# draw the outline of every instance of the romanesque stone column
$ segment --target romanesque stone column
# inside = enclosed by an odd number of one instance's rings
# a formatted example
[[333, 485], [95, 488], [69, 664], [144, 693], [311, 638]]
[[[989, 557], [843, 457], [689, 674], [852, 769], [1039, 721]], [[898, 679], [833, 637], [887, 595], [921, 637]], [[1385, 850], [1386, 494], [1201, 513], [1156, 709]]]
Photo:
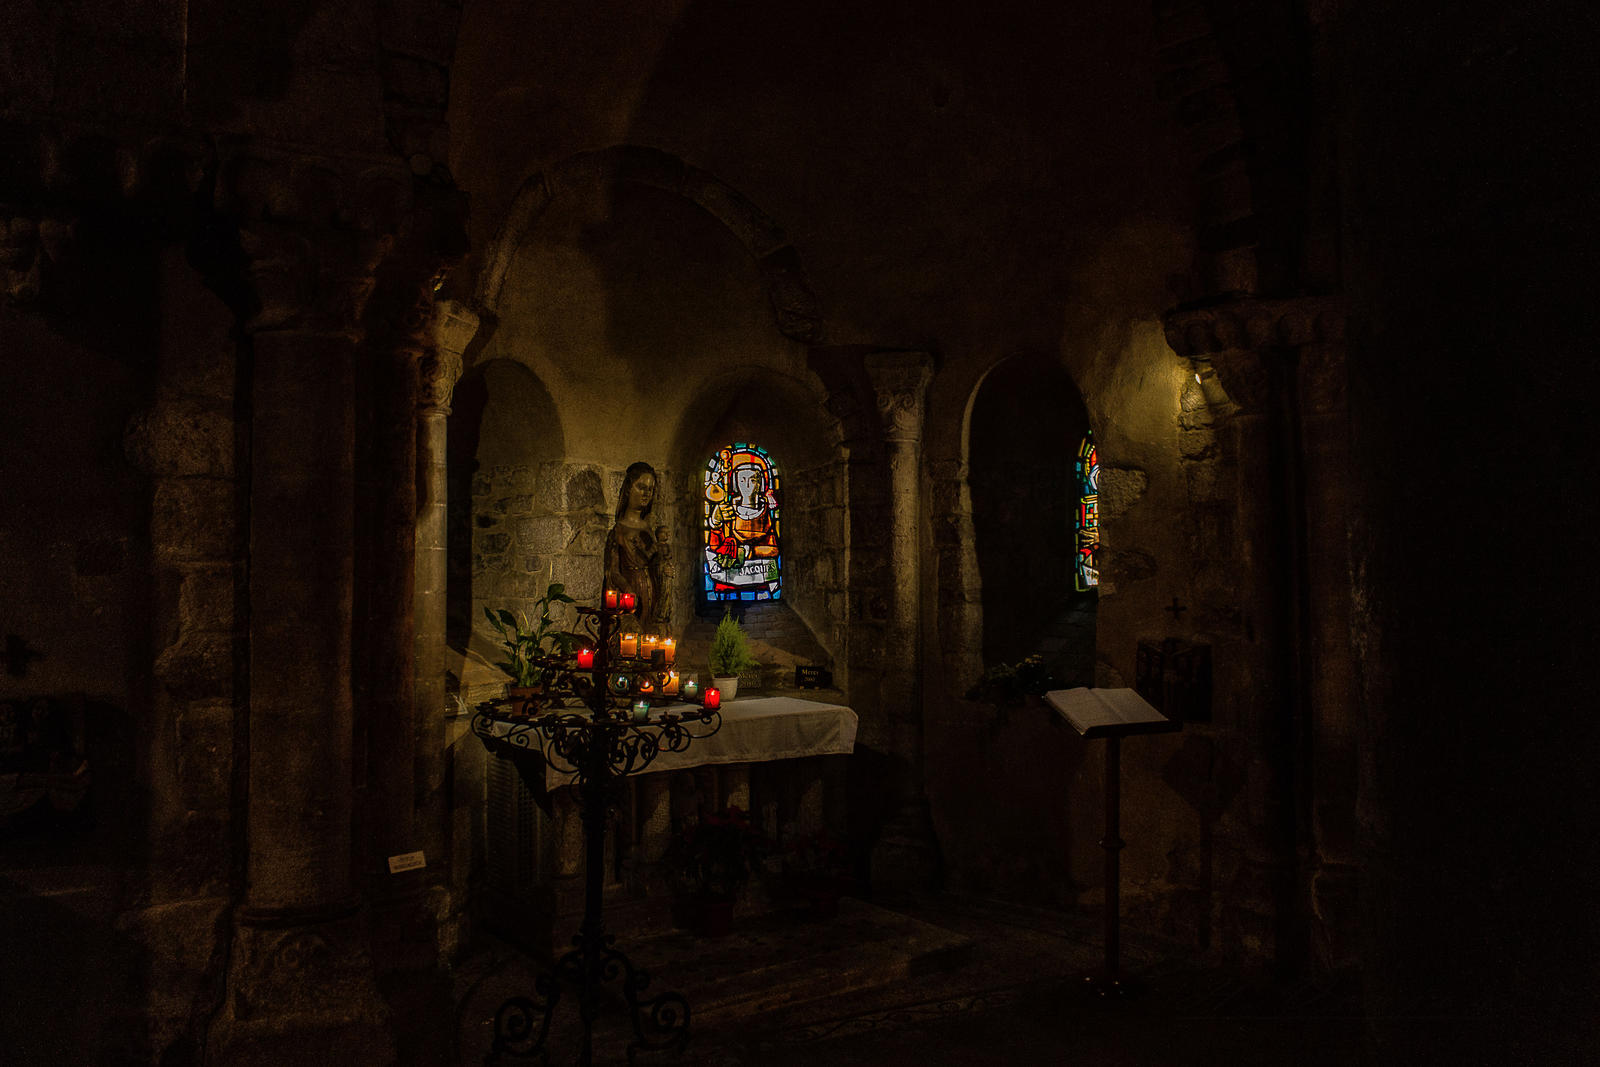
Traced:
[[931, 461], [934, 527], [933, 532], [937, 577], [934, 586], [938, 600], [935, 611], [940, 646], [944, 651], [944, 673], [952, 692], [961, 692], [983, 673], [982, 642], [983, 635], [982, 590], [977, 561], [968, 465], [960, 460]]
[[[1353, 901], [1336, 886], [1326, 902], [1316, 897], [1322, 837], [1318, 803], [1352, 795], [1353, 783], [1337, 784], [1348, 773], [1333, 769], [1348, 759], [1348, 742], [1341, 739], [1348, 706], [1347, 587], [1339, 575], [1343, 560], [1345, 459], [1342, 395], [1342, 309], [1329, 297], [1288, 300], [1243, 299], [1166, 317], [1168, 343], [1181, 355], [1210, 363], [1234, 408], [1216, 428], [1228, 492], [1220, 503], [1231, 518], [1232, 538], [1221, 538], [1237, 619], [1202, 615], [1195, 621], [1212, 632], [1219, 690], [1248, 695], [1218, 717], [1254, 750], [1243, 754], [1269, 771], [1231, 817], [1242, 854], [1240, 884], [1259, 887], [1228, 902], [1234, 926], [1255, 927], [1285, 964], [1302, 964], [1310, 945], [1310, 923], [1325, 924], [1316, 940], [1323, 947], [1335, 939], [1326, 925], [1350, 921]], [[1202, 604], [1219, 598], [1201, 589]]]
[[377, 992], [352, 873], [352, 632], [355, 513], [355, 361], [360, 317], [384, 243], [355, 233], [328, 234], [264, 225], [241, 234], [260, 311], [246, 324], [251, 349], [249, 563], [249, 721], [246, 884], [230, 961], [227, 997], [207, 1043], [216, 1062], [275, 1064], [328, 1058], [380, 1063], [393, 1058], [384, 1005]]
[[900, 773], [894, 807], [872, 857], [874, 887], [893, 889], [932, 885], [938, 874], [938, 852], [924, 786], [923, 731], [921, 688], [921, 533], [922, 527], [921, 448], [927, 388], [932, 376], [931, 360], [926, 353], [882, 353], [866, 356], [866, 367], [874, 388], [884, 436], [889, 488], [888, 543], [889, 612], [885, 634], [877, 713], [885, 718], [887, 745]]
[[416, 791], [418, 841], [441, 880], [446, 870], [445, 737], [447, 565], [447, 422], [453, 389], [462, 372], [464, 352], [479, 327], [478, 315], [452, 300], [437, 303], [431, 329], [432, 347], [422, 355], [419, 365], [421, 387], [417, 412], [416, 459], [416, 534], [414, 563], [415, 673]]

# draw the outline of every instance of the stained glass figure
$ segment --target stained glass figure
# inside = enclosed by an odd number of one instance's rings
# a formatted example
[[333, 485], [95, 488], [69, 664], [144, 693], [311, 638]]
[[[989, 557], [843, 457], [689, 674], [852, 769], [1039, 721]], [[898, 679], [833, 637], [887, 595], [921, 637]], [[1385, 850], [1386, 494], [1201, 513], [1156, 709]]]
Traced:
[[779, 599], [781, 592], [781, 533], [780, 480], [777, 466], [765, 449], [750, 443], [735, 443], [723, 448], [706, 463], [703, 494], [705, 595], [709, 601], [754, 601]]
[[1079, 591], [1086, 591], [1099, 585], [1098, 566], [1099, 537], [1098, 532], [1098, 485], [1100, 473], [1096, 448], [1091, 430], [1084, 438], [1080, 446], [1075, 464], [1078, 483], [1079, 501], [1077, 516], [1076, 573], [1076, 586]]

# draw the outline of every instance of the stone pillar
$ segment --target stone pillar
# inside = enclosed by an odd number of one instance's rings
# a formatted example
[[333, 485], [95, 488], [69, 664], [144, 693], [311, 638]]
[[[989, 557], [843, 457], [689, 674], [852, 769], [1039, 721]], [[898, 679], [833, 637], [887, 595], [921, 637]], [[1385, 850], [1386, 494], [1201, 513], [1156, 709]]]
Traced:
[[1360, 718], [1357, 712], [1356, 666], [1351, 647], [1350, 522], [1351, 506], [1350, 443], [1342, 312], [1328, 340], [1309, 343], [1300, 349], [1298, 380], [1306, 514], [1307, 690], [1309, 713], [1308, 796], [1311, 845], [1308, 868], [1313, 962], [1332, 971], [1359, 960], [1360, 837], [1353, 798], [1359, 795]]
[[943, 650], [945, 676], [951, 692], [963, 692], [983, 674], [983, 624], [981, 580], [978, 571], [968, 464], [959, 460], [930, 462], [933, 479], [933, 535], [937, 571], [934, 586], [938, 600], [935, 615], [940, 646]]
[[224, 1008], [208, 1034], [209, 1058], [235, 1064], [311, 1061], [388, 1062], [394, 1057], [386, 1007], [378, 995], [352, 871], [352, 632], [355, 513], [355, 364], [358, 323], [384, 243], [355, 234], [325, 234], [264, 225], [240, 234], [260, 311], [245, 325], [250, 344], [249, 699], [246, 885], [230, 960]]
[[883, 352], [866, 356], [866, 369], [872, 383], [881, 420], [888, 469], [889, 513], [888, 565], [889, 605], [876, 713], [884, 718], [889, 752], [899, 774], [891, 811], [872, 856], [873, 888], [891, 890], [933, 886], [939, 875], [938, 849], [925, 790], [921, 685], [922, 436], [927, 388], [932, 376], [931, 358], [925, 353]]
[[670, 841], [671, 829], [671, 813], [670, 775], [665, 773], [640, 775], [637, 781], [637, 794], [640, 811], [639, 824], [639, 856], [643, 863], [656, 863], [661, 859]]
[[454, 301], [443, 301], [435, 306], [430, 349], [419, 360], [420, 386], [416, 433], [416, 517], [414, 571], [414, 695], [416, 834], [436, 881], [447, 878], [446, 730], [445, 709], [447, 574], [447, 421], [453, 389], [462, 372], [464, 352], [478, 329], [478, 316]]
[[[357, 690], [357, 748], [366, 755], [365, 787], [358, 794], [357, 816], [364, 888], [375, 901], [413, 897], [428, 878], [428, 869], [390, 873], [387, 858], [422, 848], [407, 799], [415, 793], [416, 746], [411, 714], [415, 702], [413, 540], [417, 518], [413, 474], [416, 446], [417, 367], [424, 354], [413, 346], [396, 351], [371, 354], [363, 388], [369, 399], [358, 446], [361, 485], [358, 498], [359, 537], [369, 548], [357, 577], [358, 628], [353, 636], [364, 684]], [[435, 865], [440, 857], [428, 852], [427, 863]]]
[[1349, 758], [1335, 725], [1348, 716], [1347, 586], [1340, 575], [1346, 526], [1341, 304], [1330, 297], [1287, 300], [1243, 299], [1166, 317], [1167, 339], [1177, 353], [1210, 364], [1234, 408], [1216, 424], [1216, 433], [1232, 482], [1231, 582], [1240, 614], [1236, 623], [1203, 615], [1196, 622], [1212, 629], [1219, 694], [1249, 694], [1219, 702], [1218, 726], [1236, 731], [1220, 741], [1245, 749], [1239, 755], [1267, 770], [1253, 779], [1238, 813], [1228, 818], [1241, 855], [1235, 889], [1225, 890], [1223, 926], [1272, 948], [1279, 965], [1296, 970], [1307, 962], [1314, 935], [1326, 955], [1330, 925], [1351, 920], [1354, 899], [1313, 898], [1320, 860], [1320, 804], [1348, 804], [1354, 781], [1331, 768]]

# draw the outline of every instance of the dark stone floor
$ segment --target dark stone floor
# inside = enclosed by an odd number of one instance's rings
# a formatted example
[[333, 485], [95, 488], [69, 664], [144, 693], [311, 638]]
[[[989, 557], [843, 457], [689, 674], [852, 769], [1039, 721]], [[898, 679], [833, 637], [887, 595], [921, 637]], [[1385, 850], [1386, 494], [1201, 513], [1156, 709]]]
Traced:
[[[1406, 1020], [1378, 1051], [1361, 1013], [1360, 989], [1355, 977], [1279, 984], [1260, 974], [1200, 965], [1179, 948], [1131, 931], [1124, 933], [1124, 971], [1143, 989], [1137, 996], [1107, 999], [1093, 994], [1082, 980], [1102, 959], [1099, 925], [1093, 918], [942, 895], [886, 908], [848, 900], [832, 920], [803, 923], [784, 915], [741, 917], [728, 938], [704, 940], [675, 931], [617, 946], [652, 975], [651, 993], [672, 988], [692, 1004], [693, 1040], [683, 1055], [641, 1054], [637, 1062], [747, 1067], [949, 1064], [958, 1067], [1022, 1064], [1166, 1065], [1324, 1065], [1409, 1063], [1496, 1064], [1531, 1061], [1497, 1050], [1493, 1020], [1435, 1017]], [[504, 1000], [530, 991], [534, 972], [528, 958], [501, 944], [476, 954], [459, 972], [460, 1063], [480, 1064], [491, 1043], [493, 1013]], [[595, 1063], [625, 1063], [628, 1024], [619, 1006], [600, 1017], [595, 1032]], [[549, 1042], [552, 1064], [577, 1063], [576, 1005], [565, 999], [558, 1007]]]

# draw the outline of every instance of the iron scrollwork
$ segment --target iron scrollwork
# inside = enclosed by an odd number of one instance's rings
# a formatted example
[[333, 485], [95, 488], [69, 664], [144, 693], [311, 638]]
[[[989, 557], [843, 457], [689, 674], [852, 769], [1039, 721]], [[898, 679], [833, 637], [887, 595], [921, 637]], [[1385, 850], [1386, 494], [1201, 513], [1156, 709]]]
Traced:
[[661, 661], [625, 665], [632, 682], [624, 689], [613, 688], [613, 628], [622, 611], [579, 607], [580, 624], [593, 642], [593, 666], [580, 668], [574, 658], [548, 657], [550, 683], [533, 698], [502, 698], [478, 705], [470, 728], [494, 755], [516, 761], [524, 777], [548, 767], [571, 778], [580, 796], [587, 847], [585, 910], [582, 926], [552, 972], [536, 978], [533, 996], [509, 998], [496, 1012], [489, 1065], [507, 1059], [548, 1061], [547, 1041], [555, 1008], [564, 989], [575, 986], [583, 1032], [579, 1063], [586, 1067], [592, 1062], [592, 1029], [602, 984], [621, 980], [634, 1035], [627, 1048], [630, 1063], [639, 1051], [682, 1051], [689, 1039], [690, 1008], [686, 999], [674, 991], [643, 997], [651, 978], [613, 946], [614, 938], [603, 931], [602, 870], [606, 812], [619, 780], [646, 769], [663, 752], [684, 752], [694, 741], [714, 735], [723, 723], [719, 710], [675, 701], [650, 709], [643, 719], [629, 714], [643, 678], [664, 681]]

